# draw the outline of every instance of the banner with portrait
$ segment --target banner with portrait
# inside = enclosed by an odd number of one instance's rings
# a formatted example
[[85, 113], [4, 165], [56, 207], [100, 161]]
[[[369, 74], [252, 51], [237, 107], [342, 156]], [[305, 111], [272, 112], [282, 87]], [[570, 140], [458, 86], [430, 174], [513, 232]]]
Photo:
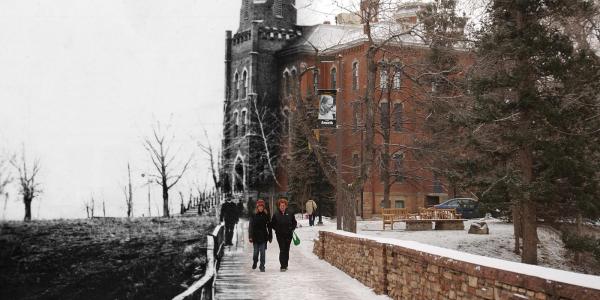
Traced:
[[337, 90], [318, 90], [318, 97], [319, 101], [318, 105], [319, 109], [318, 114], [319, 128], [336, 128], [336, 100]]

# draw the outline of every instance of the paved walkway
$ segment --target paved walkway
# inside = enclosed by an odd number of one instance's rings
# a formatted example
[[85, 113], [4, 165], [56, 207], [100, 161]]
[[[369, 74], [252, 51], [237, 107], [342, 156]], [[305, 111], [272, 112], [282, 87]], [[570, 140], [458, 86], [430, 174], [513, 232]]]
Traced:
[[384, 296], [377, 296], [369, 289], [357, 281], [325, 262], [319, 259], [311, 253], [312, 245], [312, 240], [316, 231], [314, 227], [307, 227], [299, 228], [297, 232], [303, 240], [300, 246], [291, 245], [289, 268], [287, 272], [280, 272], [278, 259], [279, 249], [275, 238], [268, 246], [266, 257], [266, 272], [262, 273], [257, 269], [252, 271], [252, 245], [247, 240], [247, 222], [238, 224], [234, 246], [228, 247], [217, 278], [216, 287], [217, 299], [341, 299], [347, 300], [360, 299], [390, 299]]

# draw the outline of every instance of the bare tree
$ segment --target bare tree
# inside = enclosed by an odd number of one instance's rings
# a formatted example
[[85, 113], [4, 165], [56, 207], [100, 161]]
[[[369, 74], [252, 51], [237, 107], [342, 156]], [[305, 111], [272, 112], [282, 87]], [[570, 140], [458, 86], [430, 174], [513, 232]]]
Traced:
[[31, 203], [41, 192], [41, 185], [37, 181], [37, 176], [40, 170], [40, 163], [38, 158], [33, 162], [33, 166], [29, 167], [28, 166], [27, 160], [24, 148], [20, 158], [12, 158], [11, 163], [18, 173], [19, 187], [19, 193], [23, 196], [23, 200], [25, 207], [25, 214], [24, 221], [31, 221]]
[[[192, 154], [182, 167], [177, 168], [176, 159], [179, 151], [172, 152], [171, 149], [174, 139], [174, 135], [169, 134], [169, 126], [163, 129], [159, 121], [152, 129], [153, 133], [151, 137], [146, 137], [144, 141], [144, 145], [149, 154], [153, 164], [156, 169], [157, 174], [150, 174], [154, 179], [156, 183], [162, 187], [163, 201], [163, 217], [170, 217], [169, 208], [169, 190], [178, 183], [188, 168], [192, 160]], [[176, 169], [181, 171], [176, 173]]]
[[129, 162], [127, 166], [128, 172], [128, 185], [124, 186], [123, 190], [125, 198], [127, 210], [127, 217], [130, 218], [133, 216], [133, 202], [132, 189], [131, 176], [130, 165]]
[[10, 168], [9, 167], [10, 158], [0, 156], [0, 194], [4, 194], [5, 190], [5, 189], [13, 180], [13, 179]]
[[10, 168], [10, 163], [9, 165], [10, 158], [4, 156], [0, 156], [0, 196], [5, 196], [4, 211], [3, 209], [4, 213], [6, 210], [8, 199], [8, 194], [9, 193], [5, 192], [5, 188], [11, 183], [12, 183], [13, 179]]
[[[315, 135], [309, 122], [301, 122], [301, 132], [308, 140], [326, 177], [332, 185], [336, 186], [338, 228], [347, 231], [356, 232], [356, 200], [364, 185], [371, 174], [371, 168], [373, 164], [376, 150], [374, 143], [375, 139], [375, 114], [377, 103], [376, 75], [379, 69], [379, 64], [378, 60], [388, 47], [402, 43], [402, 37], [410, 35], [415, 27], [402, 27], [393, 22], [378, 22], [390, 17], [397, 8], [397, 1], [373, 0], [369, 1], [361, 1], [360, 7], [353, 5], [348, 6], [340, 1], [333, 1], [342, 9], [357, 16], [363, 25], [364, 33], [363, 41], [367, 48], [365, 55], [367, 75], [365, 94], [360, 101], [365, 109], [364, 116], [364, 128], [365, 136], [362, 142], [364, 149], [364, 156], [359, 166], [360, 172], [349, 182], [342, 177], [340, 160], [334, 165], [327, 151], [327, 147], [320, 145], [319, 141]], [[299, 83], [305, 73], [316, 68], [310, 67], [303, 71], [298, 77], [293, 79], [294, 87], [293, 96], [298, 116], [308, 116], [308, 109], [302, 98]], [[318, 57], [324, 50], [314, 46], [315, 54], [315, 62], [319, 61]], [[340, 158], [342, 151], [338, 148], [338, 158]]]
[[[210, 145], [208, 134], [206, 130], [204, 130], [204, 136], [207, 144], [200, 142], [196, 143], [203, 153], [208, 157], [210, 165], [210, 170], [215, 188], [220, 196], [222, 185], [221, 178], [220, 178], [218, 170], [222, 169], [221, 168], [220, 163], [221, 162], [220, 155], [216, 154], [211, 144]], [[199, 193], [200, 191], [199, 185], [196, 185]], [[217, 165], [215, 168], [215, 161]]]

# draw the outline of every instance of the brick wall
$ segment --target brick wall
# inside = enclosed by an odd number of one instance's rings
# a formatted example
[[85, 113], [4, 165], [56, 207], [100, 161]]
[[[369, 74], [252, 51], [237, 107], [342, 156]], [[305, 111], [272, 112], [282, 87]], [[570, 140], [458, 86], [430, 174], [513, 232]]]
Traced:
[[[548, 269], [539, 267], [539, 277], [459, 260], [422, 251], [351, 234], [320, 231], [313, 250], [316, 255], [374, 290], [378, 294], [386, 294], [395, 299], [563, 299], [600, 299], [600, 290], [543, 278]], [[596, 281], [593, 286], [600, 286], [600, 277], [573, 273], [563, 272], [563, 275], [573, 274], [572, 276]], [[534, 266], [524, 265], [530, 272]], [[482, 260], [491, 260], [482, 256]], [[513, 262], [505, 262], [515, 266]], [[465, 253], [465, 256], [473, 256]]]

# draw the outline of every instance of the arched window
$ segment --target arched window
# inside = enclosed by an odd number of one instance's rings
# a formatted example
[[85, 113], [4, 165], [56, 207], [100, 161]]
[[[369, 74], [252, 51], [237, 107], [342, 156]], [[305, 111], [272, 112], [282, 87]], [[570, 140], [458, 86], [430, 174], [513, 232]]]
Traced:
[[238, 135], [238, 128], [239, 122], [238, 113], [236, 110], [233, 114], [233, 121], [232, 119], [233, 125], [233, 137], [237, 137]]
[[383, 89], [387, 89], [388, 81], [388, 76], [387, 69], [383, 68], [380, 71], [380, 88]]
[[359, 81], [359, 77], [358, 62], [354, 62], [352, 65], [352, 89], [354, 90], [358, 90]]
[[283, 75], [283, 86], [284, 96], [286, 96], [290, 95], [291, 91], [291, 87], [290, 76], [288, 72], [289, 71], [285, 71]]
[[234, 88], [234, 92], [233, 99], [236, 99], [236, 101], [239, 97], [239, 74], [236, 72], [234, 76], [234, 80], [233, 84]]
[[273, 14], [278, 17], [283, 17], [283, 1], [281, 0], [275, 0], [273, 6]]
[[246, 110], [242, 110], [241, 121], [241, 136], [245, 136], [247, 128], [247, 112]]
[[246, 98], [247, 97], [248, 87], [248, 79], [247, 72], [245, 69], [243, 72], [242, 79], [243, 85], [242, 94], [242, 98]]
[[402, 70], [400, 69], [396, 69], [394, 73], [393, 82], [393, 89], [400, 89], [401, 87], [401, 82]]
[[291, 71], [290, 83], [290, 87], [291, 93], [290, 94], [294, 92], [294, 85], [296, 84], [297, 76], [297, 72], [295, 68]]
[[331, 79], [331, 89], [337, 89], [337, 72], [336, 68], [332, 68], [331, 71], [331, 75], [330, 73]]

